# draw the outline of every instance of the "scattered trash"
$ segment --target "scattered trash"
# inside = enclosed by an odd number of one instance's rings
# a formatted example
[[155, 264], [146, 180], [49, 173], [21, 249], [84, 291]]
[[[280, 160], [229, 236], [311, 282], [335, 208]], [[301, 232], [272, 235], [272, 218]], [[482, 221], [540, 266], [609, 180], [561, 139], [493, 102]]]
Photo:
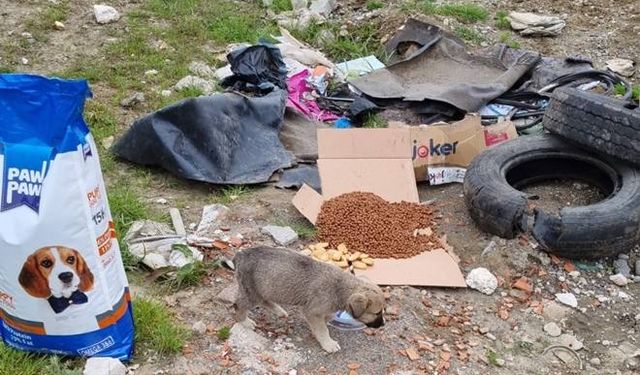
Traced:
[[293, 229], [289, 227], [285, 227], [269, 225], [262, 228], [262, 232], [271, 236], [276, 243], [282, 246], [287, 246], [293, 243], [298, 240], [298, 235]]
[[119, 360], [115, 358], [105, 357], [93, 357], [87, 359], [83, 372], [83, 375], [127, 375], [127, 368]]
[[606, 61], [606, 65], [607, 69], [608, 69], [615, 73], [625, 77], [632, 77], [635, 73], [635, 68], [633, 60], [618, 58]]
[[555, 36], [559, 35], [566, 25], [565, 21], [558, 17], [552, 16], [543, 16], [532, 13], [510, 12], [508, 16], [512, 29], [516, 30], [523, 36]]
[[116, 22], [120, 19], [120, 15], [116, 9], [110, 6], [102, 4], [93, 6], [95, 19], [96, 19], [97, 23], [102, 24], [106, 24]]
[[376, 70], [385, 68], [385, 65], [381, 62], [374, 56], [366, 56], [368, 57], [363, 57], [337, 64], [336, 69], [341, 72], [343, 76], [350, 78], [356, 78], [367, 74], [372, 72]]
[[483, 267], [479, 267], [474, 269], [470, 271], [466, 278], [466, 282], [467, 286], [471, 288], [479, 291], [482, 293], [489, 295], [493, 294], [498, 286], [498, 280], [490, 271]]
[[578, 306], [578, 302], [574, 294], [572, 293], [556, 293], [555, 296], [558, 301], [568, 306], [575, 308]]
[[220, 224], [226, 217], [230, 211], [226, 206], [219, 204], [205, 205], [202, 210], [201, 220], [198, 225], [195, 234], [199, 236], [211, 236], [215, 235], [215, 231], [219, 230]]
[[231, 66], [232, 76], [228, 77], [221, 81], [222, 86], [245, 92], [255, 92], [261, 94], [269, 93], [278, 88], [283, 90], [286, 89], [287, 69], [279, 49], [271, 44], [262, 43], [260, 44], [236, 49], [230, 52], [227, 58]]
[[296, 110], [312, 120], [321, 121], [334, 121], [338, 119], [338, 116], [330, 112], [321, 109], [317, 104], [313, 95], [312, 94], [313, 90], [308, 81], [312, 74], [307, 70], [304, 70], [288, 79], [288, 88], [289, 92], [287, 106]]

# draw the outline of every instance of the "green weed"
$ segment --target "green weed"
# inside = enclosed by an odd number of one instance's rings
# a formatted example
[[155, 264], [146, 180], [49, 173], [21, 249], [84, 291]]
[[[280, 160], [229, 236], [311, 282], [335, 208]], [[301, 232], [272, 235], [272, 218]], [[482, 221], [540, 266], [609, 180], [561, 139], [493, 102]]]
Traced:
[[508, 13], [505, 11], [501, 10], [496, 13], [495, 20], [495, 25], [498, 29], [502, 29], [506, 30], [510, 29], [510, 22], [508, 19]]
[[185, 98], [199, 97], [204, 95], [204, 93], [200, 88], [194, 87], [186, 87], [179, 92], [180, 96], [180, 97]]
[[362, 127], [367, 128], [385, 128], [389, 125], [388, 124], [387, 120], [385, 119], [380, 115], [376, 113], [369, 113], [364, 116]]
[[128, 251], [124, 238], [132, 223], [136, 221], [149, 218], [149, 211], [147, 205], [135, 191], [131, 185], [124, 183], [117, 183], [109, 191], [109, 201], [112, 215], [116, 225], [116, 231], [125, 268], [130, 269], [135, 268], [138, 264], [139, 260]]
[[[366, 23], [354, 28], [349, 29], [347, 35], [340, 35], [340, 25], [335, 23], [330, 23], [322, 24], [312, 23], [306, 28], [292, 30], [292, 34], [297, 38], [321, 50], [331, 59], [336, 62], [340, 62], [366, 56], [373, 55], [384, 61], [384, 49], [382, 48], [378, 34], [379, 29], [379, 25], [372, 23]], [[324, 29], [332, 33], [334, 37], [330, 42], [319, 37]]]
[[485, 353], [486, 358], [491, 365], [498, 366], [498, 360], [499, 358], [496, 352], [491, 349], [487, 349], [487, 350]]
[[231, 186], [227, 186], [221, 189], [220, 194], [216, 195], [214, 199], [216, 203], [226, 204], [230, 204], [242, 198], [249, 192], [248, 188], [242, 185], [233, 185]]
[[377, 10], [375, 9], [380, 9], [384, 7], [384, 2], [383, 2], [380, 0], [368, 0], [366, 4], [366, 8], [370, 11]]
[[[624, 84], [619, 83], [614, 86], [614, 93], [619, 96], [623, 96], [626, 92], [626, 88]], [[640, 85], [634, 85], [636, 86], [632, 86], [632, 99], [636, 101], [640, 101]]]
[[174, 323], [175, 319], [164, 305], [159, 302], [143, 298], [137, 298], [133, 303], [134, 320], [136, 329], [136, 342], [138, 346], [144, 350], [152, 350], [161, 356], [179, 353], [183, 347], [185, 342], [189, 337], [189, 331], [183, 327]]
[[279, 13], [293, 10], [291, 0], [273, 0], [272, 4], [270, 7], [274, 12]]
[[459, 26], [454, 29], [454, 33], [459, 37], [466, 41], [470, 42], [474, 44], [479, 44], [487, 40], [482, 34], [471, 28], [463, 26]]
[[463, 23], [474, 23], [485, 20], [488, 16], [488, 12], [481, 6], [471, 3], [452, 3], [438, 4], [433, 0], [417, 0], [404, 3], [402, 9], [407, 12], [418, 11], [424, 14], [431, 15], [438, 15], [451, 17]]
[[499, 41], [504, 44], [505, 44], [511, 48], [516, 49], [520, 49], [521, 47], [520, 43], [516, 40], [512, 39], [512, 34], [509, 32], [503, 32], [499, 34]]
[[229, 338], [231, 333], [231, 329], [228, 326], [224, 326], [220, 328], [217, 333], [217, 336], [219, 340], [225, 341]]
[[95, 100], [89, 100], [86, 104], [84, 114], [85, 120], [87, 123], [96, 142], [99, 142], [105, 138], [116, 134], [117, 130], [117, 120], [115, 115], [113, 114], [108, 106]]
[[82, 372], [81, 367], [77, 360], [63, 360], [56, 356], [45, 356], [18, 351], [0, 343], [0, 374], [31, 375], [80, 375]]
[[36, 17], [27, 21], [27, 28], [36, 40], [42, 42], [46, 42], [48, 39], [48, 32], [54, 29], [55, 23], [56, 21], [65, 22], [68, 16], [70, 9], [68, 0], [61, 0], [56, 2], [48, 2], [42, 11], [36, 15]]

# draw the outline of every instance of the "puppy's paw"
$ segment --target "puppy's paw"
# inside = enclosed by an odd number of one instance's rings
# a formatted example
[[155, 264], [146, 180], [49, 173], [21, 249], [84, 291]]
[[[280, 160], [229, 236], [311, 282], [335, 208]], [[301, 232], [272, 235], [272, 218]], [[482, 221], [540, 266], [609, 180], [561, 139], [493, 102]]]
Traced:
[[241, 325], [247, 329], [252, 330], [254, 330], [256, 325], [256, 323], [252, 320], [249, 318], [247, 318], [241, 322], [240, 323]]
[[325, 351], [329, 353], [333, 353], [337, 352], [341, 349], [339, 344], [335, 340], [329, 339], [325, 341], [320, 343], [322, 347]]

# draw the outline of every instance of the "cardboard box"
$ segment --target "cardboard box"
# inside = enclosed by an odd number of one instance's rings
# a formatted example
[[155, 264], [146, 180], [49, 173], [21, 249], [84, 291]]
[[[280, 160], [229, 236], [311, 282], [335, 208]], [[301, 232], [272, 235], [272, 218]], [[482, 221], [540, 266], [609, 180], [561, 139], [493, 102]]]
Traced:
[[[324, 200], [351, 192], [371, 192], [390, 202], [419, 202], [413, 163], [411, 157], [410, 138], [411, 134], [408, 128], [396, 128], [394, 129], [319, 129], [317, 133], [318, 137], [318, 166], [321, 183], [322, 195], [304, 184], [293, 199], [293, 204], [310, 222], [315, 223]], [[406, 285], [456, 287], [466, 287], [464, 278], [458, 266], [458, 259], [450, 248], [443, 245], [443, 249], [428, 251], [409, 259], [377, 259], [375, 265], [369, 269], [357, 272], [358, 275], [365, 276], [375, 283], [382, 285]]]
[[432, 185], [463, 181], [466, 168], [479, 153], [506, 140], [517, 138], [517, 132], [512, 122], [505, 121], [489, 126], [482, 126], [480, 116], [468, 115], [464, 120], [450, 124], [438, 124], [415, 126], [411, 126], [398, 122], [390, 122], [389, 127], [395, 129], [405, 129], [409, 132], [411, 156], [417, 181], [428, 181]]

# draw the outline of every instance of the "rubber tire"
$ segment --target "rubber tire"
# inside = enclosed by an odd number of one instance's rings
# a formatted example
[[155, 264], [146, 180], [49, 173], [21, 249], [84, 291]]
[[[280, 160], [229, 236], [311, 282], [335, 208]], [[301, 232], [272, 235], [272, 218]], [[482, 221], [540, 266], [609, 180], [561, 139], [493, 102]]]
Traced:
[[[521, 137], [501, 144], [484, 152], [475, 158], [467, 170], [463, 185], [465, 202], [472, 218], [483, 231], [506, 238], [513, 238], [522, 232], [530, 232], [544, 250], [563, 257], [575, 259], [594, 259], [631, 251], [640, 238], [640, 171], [629, 165], [602, 156], [592, 155], [550, 134]], [[610, 194], [603, 200], [588, 206], [565, 207], [557, 214], [547, 213], [537, 208], [530, 209], [527, 194], [516, 189], [532, 183], [559, 178], [580, 180], [596, 186]]]
[[628, 108], [630, 102], [594, 93], [571, 88], [559, 88], [553, 92], [549, 105], [546, 110], [543, 119], [543, 126], [549, 131], [583, 147], [640, 165], [640, 110]]

